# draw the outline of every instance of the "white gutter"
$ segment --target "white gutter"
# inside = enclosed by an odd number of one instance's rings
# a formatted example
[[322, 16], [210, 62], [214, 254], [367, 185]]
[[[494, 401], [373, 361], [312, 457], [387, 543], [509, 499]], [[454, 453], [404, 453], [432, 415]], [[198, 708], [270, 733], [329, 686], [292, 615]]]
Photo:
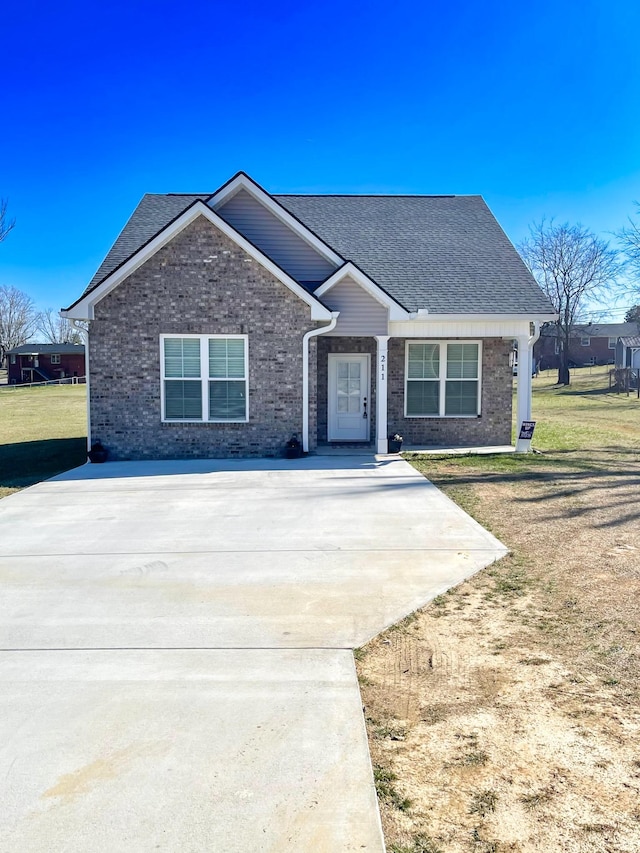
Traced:
[[[82, 335], [85, 345], [85, 378], [87, 397], [87, 449], [90, 450], [92, 442], [91, 437], [90, 401], [90, 388], [89, 365], [89, 330], [83, 326], [79, 325], [81, 321], [69, 318], [74, 328]], [[59, 313], [63, 316], [63, 311]]]
[[302, 416], [302, 449], [304, 453], [308, 453], [309, 443], [309, 341], [312, 337], [332, 331], [335, 327], [340, 312], [331, 312], [332, 318], [329, 324], [316, 329], [311, 330], [303, 335], [303, 398], [302, 405], [303, 409]]

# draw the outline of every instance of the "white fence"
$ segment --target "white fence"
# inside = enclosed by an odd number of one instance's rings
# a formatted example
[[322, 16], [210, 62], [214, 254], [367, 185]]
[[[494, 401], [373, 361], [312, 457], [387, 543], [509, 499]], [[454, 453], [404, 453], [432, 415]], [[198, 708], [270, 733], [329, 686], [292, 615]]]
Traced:
[[86, 376], [74, 376], [72, 377], [66, 377], [61, 379], [38, 382], [26, 383], [15, 383], [3, 385], [0, 385], [0, 392], [10, 390], [18, 390], [27, 388], [62, 385], [67, 385], [86, 384]]

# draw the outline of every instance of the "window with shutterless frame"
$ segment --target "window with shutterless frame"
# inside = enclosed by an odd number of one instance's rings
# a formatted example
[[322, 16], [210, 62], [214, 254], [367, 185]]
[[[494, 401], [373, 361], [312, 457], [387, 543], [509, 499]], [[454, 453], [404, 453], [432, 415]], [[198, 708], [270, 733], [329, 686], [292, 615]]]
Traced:
[[477, 417], [481, 411], [481, 341], [439, 341], [418, 340], [405, 342], [405, 417]]
[[162, 422], [190, 422], [235, 423], [248, 421], [248, 339], [246, 335], [160, 335]]

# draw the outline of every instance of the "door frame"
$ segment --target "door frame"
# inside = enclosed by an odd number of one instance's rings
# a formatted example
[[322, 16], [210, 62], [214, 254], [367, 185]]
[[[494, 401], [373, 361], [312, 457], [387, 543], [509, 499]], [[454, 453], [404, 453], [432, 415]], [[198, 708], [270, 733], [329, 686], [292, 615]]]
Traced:
[[[372, 411], [371, 400], [371, 354], [359, 352], [347, 352], [341, 353], [332, 352], [328, 353], [327, 372], [327, 442], [334, 442], [359, 443], [366, 444], [371, 442], [371, 415]], [[332, 378], [335, 374], [335, 370], [332, 366], [332, 362], [348, 358], [357, 358], [365, 360], [367, 374], [365, 386], [367, 405], [367, 434], [365, 438], [359, 439], [342, 439], [330, 437], [332, 425], [331, 421], [332, 387]]]

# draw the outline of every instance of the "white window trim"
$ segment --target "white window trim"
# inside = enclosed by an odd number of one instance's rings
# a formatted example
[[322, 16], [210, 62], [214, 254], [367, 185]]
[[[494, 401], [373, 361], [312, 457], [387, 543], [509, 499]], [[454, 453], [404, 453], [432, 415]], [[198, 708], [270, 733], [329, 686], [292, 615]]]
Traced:
[[[190, 334], [173, 333], [160, 335], [161, 394], [161, 423], [178, 424], [193, 423], [197, 424], [210, 423], [228, 424], [249, 422], [249, 371], [248, 334]], [[209, 386], [210, 378], [208, 374], [209, 354], [208, 345], [209, 339], [238, 339], [244, 341], [244, 351], [246, 399], [246, 418], [236, 420], [222, 419], [212, 419], [208, 418], [209, 408]], [[193, 377], [191, 381], [200, 381], [201, 385], [203, 419], [166, 419], [165, 414], [165, 366], [164, 343], [165, 339], [198, 339], [200, 343], [200, 370], [201, 374], [199, 380]]]
[[51, 353], [50, 358], [51, 364], [60, 364], [61, 362], [61, 358], [60, 354], [55, 353]]
[[591, 344], [591, 338], [587, 336], [581, 336], [581, 346], [585, 347], [589, 347]]
[[608, 341], [608, 349], [612, 349], [615, 350], [616, 348], [617, 343], [617, 339], [618, 338], [609, 336]]
[[[469, 339], [447, 339], [443, 340], [427, 339], [406, 339], [405, 345], [404, 396], [404, 418], [409, 419], [475, 419], [481, 415], [482, 395], [482, 341]], [[440, 373], [438, 378], [439, 384], [439, 414], [413, 415], [407, 414], [407, 385], [409, 381], [420, 381], [408, 379], [409, 346], [414, 344], [436, 344], [440, 346]], [[476, 344], [478, 348], [478, 376], [476, 380], [478, 384], [476, 414], [462, 415], [445, 415], [446, 386], [447, 378], [446, 373], [449, 344]], [[444, 350], [444, 359], [442, 356]]]

